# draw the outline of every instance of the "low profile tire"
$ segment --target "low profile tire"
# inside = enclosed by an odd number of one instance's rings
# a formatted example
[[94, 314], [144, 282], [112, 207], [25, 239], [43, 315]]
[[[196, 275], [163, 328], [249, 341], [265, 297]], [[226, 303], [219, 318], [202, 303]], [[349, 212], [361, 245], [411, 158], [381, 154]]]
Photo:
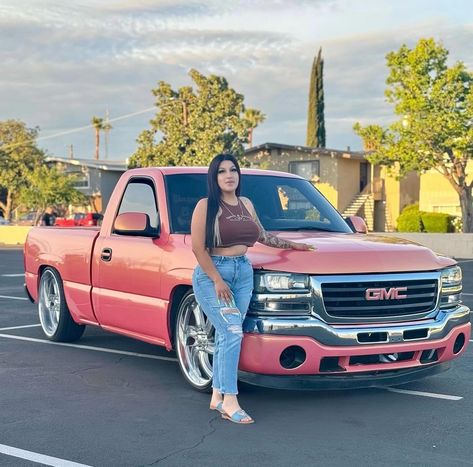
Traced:
[[42, 273], [39, 284], [38, 307], [39, 316], [42, 328], [44, 333], [48, 339], [54, 341], [69, 342], [77, 340], [81, 337], [85, 329], [85, 325], [79, 325], [74, 322], [67, 307], [61, 278], [57, 271], [47, 266]]
[[214, 337], [215, 333], [213, 326], [201, 310], [196, 300], [194, 293], [191, 289], [183, 298], [179, 306], [175, 323], [175, 346], [180, 368], [183, 375], [187, 382], [195, 389], [201, 392], [211, 392], [212, 376], [212, 361], [215, 345]]

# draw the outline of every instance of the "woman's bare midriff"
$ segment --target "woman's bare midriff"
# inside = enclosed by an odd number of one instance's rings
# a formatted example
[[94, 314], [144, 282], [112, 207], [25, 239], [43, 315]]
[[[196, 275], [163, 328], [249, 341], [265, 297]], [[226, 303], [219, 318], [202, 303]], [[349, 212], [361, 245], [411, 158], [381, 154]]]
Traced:
[[245, 255], [248, 249], [248, 247], [244, 245], [234, 245], [234, 246], [222, 248], [214, 248], [210, 250], [210, 255], [215, 256], [240, 256]]

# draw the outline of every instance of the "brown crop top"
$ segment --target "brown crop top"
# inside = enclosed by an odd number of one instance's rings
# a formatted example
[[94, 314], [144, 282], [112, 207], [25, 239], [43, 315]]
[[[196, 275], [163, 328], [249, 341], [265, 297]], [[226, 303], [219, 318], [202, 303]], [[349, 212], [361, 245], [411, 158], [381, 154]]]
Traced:
[[253, 246], [260, 236], [260, 229], [242, 201], [238, 198], [238, 206], [231, 205], [221, 200], [220, 204], [222, 212], [218, 219], [220, 238], [217, 247], [228, 247], [238, 245]]

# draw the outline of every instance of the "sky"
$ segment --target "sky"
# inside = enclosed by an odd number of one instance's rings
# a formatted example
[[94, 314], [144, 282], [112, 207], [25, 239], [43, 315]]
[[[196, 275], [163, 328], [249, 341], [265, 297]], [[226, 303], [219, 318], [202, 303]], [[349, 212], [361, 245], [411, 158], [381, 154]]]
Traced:
[[[324, 62], [325, 122], [328, 148], [360, 150], [362, 142], [352, 129], [354, 122], [387, 124], [395, 118], [392, 107], [384, 98], [385, 82], [388, 72], [385, 59], [387, 52], [398, 50], [403, 43], [413, 48], [420, 37], [432, 37], [450, 50], [449, 63], [461, 60], [473, 71], [473, 8], [470, 0], [130, 0], [115, 1], [87, 0], [65, 1], [0, 0], [0, 121], [19, 118], [30, 127], [40, 127], [38, 145], [53, 156], [68, 157], [71, 144], [76, 158], [93, 159], [95, 145], [94, 130], [88, 126], [93, 116], [105, 117], [107, 110], [113, 126], [109, 136], [108, 160], [124, 160], [134, 152], [138, 135], [150, 126], [149, 121], [155, 113], [152, 91], [162, 79], [175, 89], [192, 83], [187, 73], [192, 67], [204, 74], [224, 75], [232, 88], [245, 96], [245, 105], [262, 111], [267, 119], [254, 131], [254, 144], [271, 143], [305, 145], [309, 79], [313, 59], [321, 46]], [[105, 158], [105, 148], [101, 147], [101, 159]]]

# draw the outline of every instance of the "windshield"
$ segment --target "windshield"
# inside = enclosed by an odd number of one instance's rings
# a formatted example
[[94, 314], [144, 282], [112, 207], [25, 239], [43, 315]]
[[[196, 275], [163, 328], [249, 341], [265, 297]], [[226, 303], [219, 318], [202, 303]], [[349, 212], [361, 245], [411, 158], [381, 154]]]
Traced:
[[[249, 175], [242, 175], [241, 190], [241, 195], [250, 199], [254, 205], [258, 216], [264, 228], [269, 231], [287, 231], [308, 230], [350, 233], [352, 232], [341, 216], [314, 186], [308, 180], [281, 176]], [[206, 174], [175, 174], [165, 176], [167, 188], [167, 200], [170, 211], [171, 233], [190, 233], [190, 226], [192, 214], [195, 206], [199, 199], [206, 197]]]

